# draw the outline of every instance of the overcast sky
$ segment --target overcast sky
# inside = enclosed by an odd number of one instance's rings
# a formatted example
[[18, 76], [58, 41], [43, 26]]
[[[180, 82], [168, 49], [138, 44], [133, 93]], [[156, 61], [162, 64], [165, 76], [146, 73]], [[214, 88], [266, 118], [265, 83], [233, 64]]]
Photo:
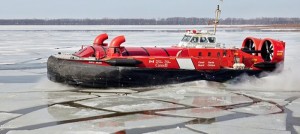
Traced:
[[108, 18], [155, 18], [178, 17], [213, 17], [215, 8], [217, 4], [220, 4], [222, 12], [221, 18], [233, 17], [234, 18], [278, 17], [300, 17], [300, 0], [224, 0], [224, 2], [220, 2], [219, 0], [0, 0], [0, 19], [22, 19], [26, 18], [29, 19], [33, 18], [42, 19], [69, 18], [89, 18], [93, 19]]

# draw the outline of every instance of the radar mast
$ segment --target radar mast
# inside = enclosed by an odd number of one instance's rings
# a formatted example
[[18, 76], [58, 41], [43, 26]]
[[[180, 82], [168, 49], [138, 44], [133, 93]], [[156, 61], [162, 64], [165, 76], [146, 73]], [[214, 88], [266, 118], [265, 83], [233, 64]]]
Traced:
[[214, 28], [214, 36], [216, 33], [218, 23], [219, 25], [219, 20], [221, 12], [220, 8], [219, 7], [221, 6], [217, 5], [217, 8], [215, 12], [216, 16], [215, 15]]

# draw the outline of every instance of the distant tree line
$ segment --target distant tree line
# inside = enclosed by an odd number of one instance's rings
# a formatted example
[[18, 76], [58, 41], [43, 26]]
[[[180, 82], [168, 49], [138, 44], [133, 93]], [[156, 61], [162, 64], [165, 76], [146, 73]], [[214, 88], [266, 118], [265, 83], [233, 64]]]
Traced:
[[[0, 25], [208, 25], [213, 23], [214, 19], [210, 18], [194, 18], [176, 17], [172, 17], [174, 18], [152, 19], [110, 19], [106, 18], [102, 19], [0, 19]], [[264, 25], [285, 24], [300, 24], [300, 18], [257, 18], [253, 19], [233, 18], [225, 18], [227, 19], [222, 19], [220, 20], [220, 24], [225, 25]]]

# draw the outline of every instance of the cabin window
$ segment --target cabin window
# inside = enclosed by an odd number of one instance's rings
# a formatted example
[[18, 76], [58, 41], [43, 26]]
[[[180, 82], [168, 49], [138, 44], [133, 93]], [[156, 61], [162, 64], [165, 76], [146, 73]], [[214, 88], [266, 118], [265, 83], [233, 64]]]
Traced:
[[210, 57], [211, 56], [211, 52], [208, 52], [208, 56]]
[[201, 43], [207, 43], [208, 42], [206, 38], [207, 37], [201, 37], [200, 40]]
[[202, 52], [199, 52], [198, 55], [199, 57], [202, 56]]
[[189, 42], [192, 36], [189, 36], [185, 35], [182, 40], [182, 42]]
[[211, 43], [215, 43], [216, 42], [216, 38], [214, 37], [208, 37], [208, 41]]
[[191, 41], [191, 43], [198, 43], [199, 39], [198, 37], [193, 37]]
[[224, 58], [225, 57], [227, 56], [227, 52], [225, 51], [223, 54]]

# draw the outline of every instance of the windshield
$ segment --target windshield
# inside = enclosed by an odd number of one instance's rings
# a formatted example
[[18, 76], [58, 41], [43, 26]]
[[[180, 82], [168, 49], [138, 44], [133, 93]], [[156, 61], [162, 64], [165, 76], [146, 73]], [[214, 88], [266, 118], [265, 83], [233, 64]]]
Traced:
[[191, 38], [191, 36], [189, 36], [185, 35], [182, 40], [182, 42], [189, 42]]
[[214, 37], [208, 37], [209, 42], [211, 43], [215, 43], [216, 42], [216, 38]]
[[207, 43], [208, 42], [206, 38], [207, 37], [201, 37], [200, 40], [201, 43]]
[[198, 43], [198, 37], [193, 37], [191, 41], [193, 43]]

